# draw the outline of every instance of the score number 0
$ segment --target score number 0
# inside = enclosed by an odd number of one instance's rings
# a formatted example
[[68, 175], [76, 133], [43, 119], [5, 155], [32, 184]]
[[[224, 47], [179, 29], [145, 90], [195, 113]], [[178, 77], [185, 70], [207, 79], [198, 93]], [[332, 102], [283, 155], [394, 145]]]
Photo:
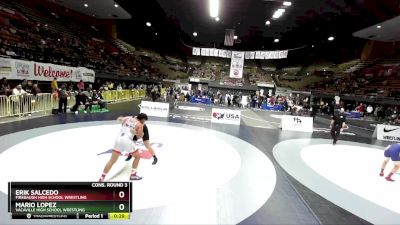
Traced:
[[[118, 195], [119, 197], [119, 198], [123, 199], [125, 196], [125, 195], [124, 191], [120, 191]], [[119, 210], [122, 211], [125, 209], [125, 205], [123, 204], [119, 204]]]

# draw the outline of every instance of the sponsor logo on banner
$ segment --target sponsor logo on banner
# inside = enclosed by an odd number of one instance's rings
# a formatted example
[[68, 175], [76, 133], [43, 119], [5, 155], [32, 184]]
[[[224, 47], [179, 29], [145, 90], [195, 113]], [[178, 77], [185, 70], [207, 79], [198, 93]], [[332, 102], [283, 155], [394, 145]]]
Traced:
[[283, 115], [282, 118], [281, 122], [282, 124], [282, 130], [300, 131], [305, 132], [313, 132], [313, 118], [311, 117], [303, 117], [295, 116]]
[[12, 71], [11, 62], [7, 60], [1, 59], [0, 57], [0, 74], [3, 75], [9, 75]]
[[144, 113], [148, 115], [149, 116], [161, 117], [166, 118], [169, 116], [169, 105], [168, 103], [152, 102], [146, 101], [142, 101], [140, 107], [140, 113]]
[[82, 74], [84, 78], [85, 77], [94, 78], [94, 73], [89, 73], [87, 72]]
[[230, 124], [236, 125], [240, 125], [241, 112], [237, 110], [231, 110], [214, 108], [212, 109], [211, 122], [215, 123]]
[[19, 77], [29, 77], [30, 64], [19, 61], [16, 61], [18, 62], [15, 62], [16, 74]]
[[75, 71], [74, 72], [74, 77], [77, 79], [82, 79], [83, 77], [82, 73], [80, 69], [79, 69]]
[[378, 124], [377, 127], [377, 139], [379, 140], [392, 141], [396, 142], [400, 142], [400, 128], [399, 126], [395, 126]]

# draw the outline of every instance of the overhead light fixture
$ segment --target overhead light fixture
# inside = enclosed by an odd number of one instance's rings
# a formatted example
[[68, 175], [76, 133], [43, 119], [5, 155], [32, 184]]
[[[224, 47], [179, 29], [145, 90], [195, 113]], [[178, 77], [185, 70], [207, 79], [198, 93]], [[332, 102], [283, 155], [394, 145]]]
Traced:
[[333, 41], [335, 38], [332, 36], [331, 35], [328, 39], [328, 41]]
[[288, 1], [284, 1], [283, 4], [285, 6], [291, 6], [292, 4], [292, 3]]
[[86, 3], [85, 2], [84, 7], [88, 7], [88, 4]]
[[280, 41], [277, 37], [275, 40], [274, 38], [274, 43], [278, 43]]
[[217, 17], [214, 19], [218, 22], [221, 20], [219, 19], [221, 18]]
[[196, 33], [195, 31], [193, 34], [194, 37], [197, 37], [198, 35], [197, 31]]
[[383, 27], [381, 25], [377, 25], [377, 28], [380, 29]]
[[268, 20], [266, 22], [267, 27], [268, 26], [272, 23]]
[[116, 8], [118, 8], [119, 5], [115, 3], [114, 6]]
[[234, 38], [234, 40], [237, 40], [238, 38], [239, 37], [235, 35]]
[[277, 19], [281, 17], [285, 11], [285, 9], [281, 9], [281, 8], [277, 10], [276, 10], [273, 15], [272, 17], [275, 19]]
[[219, 11], [219, 0], [209, 0], [209, 4], [210, 16], [213, 17], [213, 18], [218, 17]]
[[146, 22], [146, 26], [151, 27], [151, 23], [150, 22]]

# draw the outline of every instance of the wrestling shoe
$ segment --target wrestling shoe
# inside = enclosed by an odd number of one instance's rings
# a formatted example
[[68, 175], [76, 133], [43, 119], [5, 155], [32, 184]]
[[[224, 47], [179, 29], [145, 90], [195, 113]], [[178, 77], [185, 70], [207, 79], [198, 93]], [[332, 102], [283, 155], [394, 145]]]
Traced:
[[130, 180], [140, 180], [144, 177], [142, 177], [135, 175], [131, 175], [130, 178]]
[[384, 176], [384, 173], [382, 172], [378, 175], [382, 177]]
[[126, 161], [130, 161], [132, 159], [132, 155], [130, 155], [124, 160]]
[[106, 178], [106, 173], [103, 173], [99, 179], [98, 183], [99, 182], [104, 182], [105, 176]]
[[389, 177], [384, 178], [388, 181], [392, 182], [396, 181], [394, 180], [390, 177]]

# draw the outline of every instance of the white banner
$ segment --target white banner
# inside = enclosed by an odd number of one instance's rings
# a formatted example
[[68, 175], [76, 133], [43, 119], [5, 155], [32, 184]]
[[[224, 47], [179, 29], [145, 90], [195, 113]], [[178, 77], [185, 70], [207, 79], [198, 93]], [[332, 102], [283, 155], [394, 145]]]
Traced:
[[232, 51], [228, 50], [226, 52], [226, 58], [231, 58], [232, 56]]
[[[219, 50], [219, 57], [221, 58], [225, 58], [224, 54], [224, 50]], [[226, 53], [225, 54], [226, 56]]]
[[142, 101], [140, 107], [140, 113], [144, 113], [148, 115], [149, 116], [160, 117], [167, 118], [169, 115], [169, 105], [168, 103], [152, 102], [146, 101]]
[[215, 57], [219, 57], [219, 50], [218, 49], [214, 49], [214, 55]]
[[400, 142], [400, 128], [399, 126], [395, 126], [379, 124], [377, 126], [377, 139], [380, 140], [391, 141], [396, 142]]
[[244, 52], [232, 52], [231, 64], [230, 71], [230, 78], [242, 78], [243, 76], [244, 57]]
[[283, 59], [281, 58], [287, 58], [288, 56], [288, 50], [284, 50], [286, 51], [281, 51], [279, 54], [279, 58]]
[[274, 51], [273, 54], [273, 59], [279, 59], [279, 51]]
[[206, 49], [204, 48], [201, 49], [201, 54], [202, 56], [206, 56]]
[[212, 110], [211, 121], [212, 123], [231, 124], [236, 125], [240, 125], [241, 113], [241, 111], [237, 110], [232, 110], [216, 108], [213, 108]]
[[250, 59], [255, 59], [255, 52], [250, 52]]
[[[285, 51], [262, 51], [248, 52], [244, 52], [245, 56], [245, 59], [280, 59], [287, 58], [288, 54], [288, 50], [283, 50]], [[209, 56], [225, 58], [231, 58], [231, 51], [227, 50], [218, 49], [204, 48], [193, 48], [192, 51], [192, 55], [196, 56], [197, 55], [205, 56]]]
[[261, 51], [256, 51], [255, 54], [255, 59], [261, 59], [262, 58], [261, 55]]
[[272, 52], [268, 51], [267, 53], [266, 51], [265, 59], [272, 59]]
[[267, 52], [266, 51], [262, 51], [261, 54], [261, 59], [265, 59], [265, 58], [267, 54]]
[[193, 47], [192, 54], [196, 56], [200, 55], [201, 51], [200, 53], [200, 48], [194, 48]]
[[313, 132], [313, 118], [311, 117], [303, 117], [295, 116], [283, 115], [281, 120], [282, 130], [298, 131], [303, 132]]
[[205, 49], [205, 54], [206, 56], [210, 56], [210, 49], [208, 48]]
[[19, 80], [27, 79], [28, 80], [51, 81], [56, 77], [58, 81], [65, 82], [69, 81], [78, 82], [82, 80], [85, 82], [94, 82], [95, 76], [95, 72], [91, 70], [84, 67], [71, 67], [59, 65], [29, 61], [4, 58], [0, 58], [0, 77], [5, 77], [10, 80], [14, 79]]

